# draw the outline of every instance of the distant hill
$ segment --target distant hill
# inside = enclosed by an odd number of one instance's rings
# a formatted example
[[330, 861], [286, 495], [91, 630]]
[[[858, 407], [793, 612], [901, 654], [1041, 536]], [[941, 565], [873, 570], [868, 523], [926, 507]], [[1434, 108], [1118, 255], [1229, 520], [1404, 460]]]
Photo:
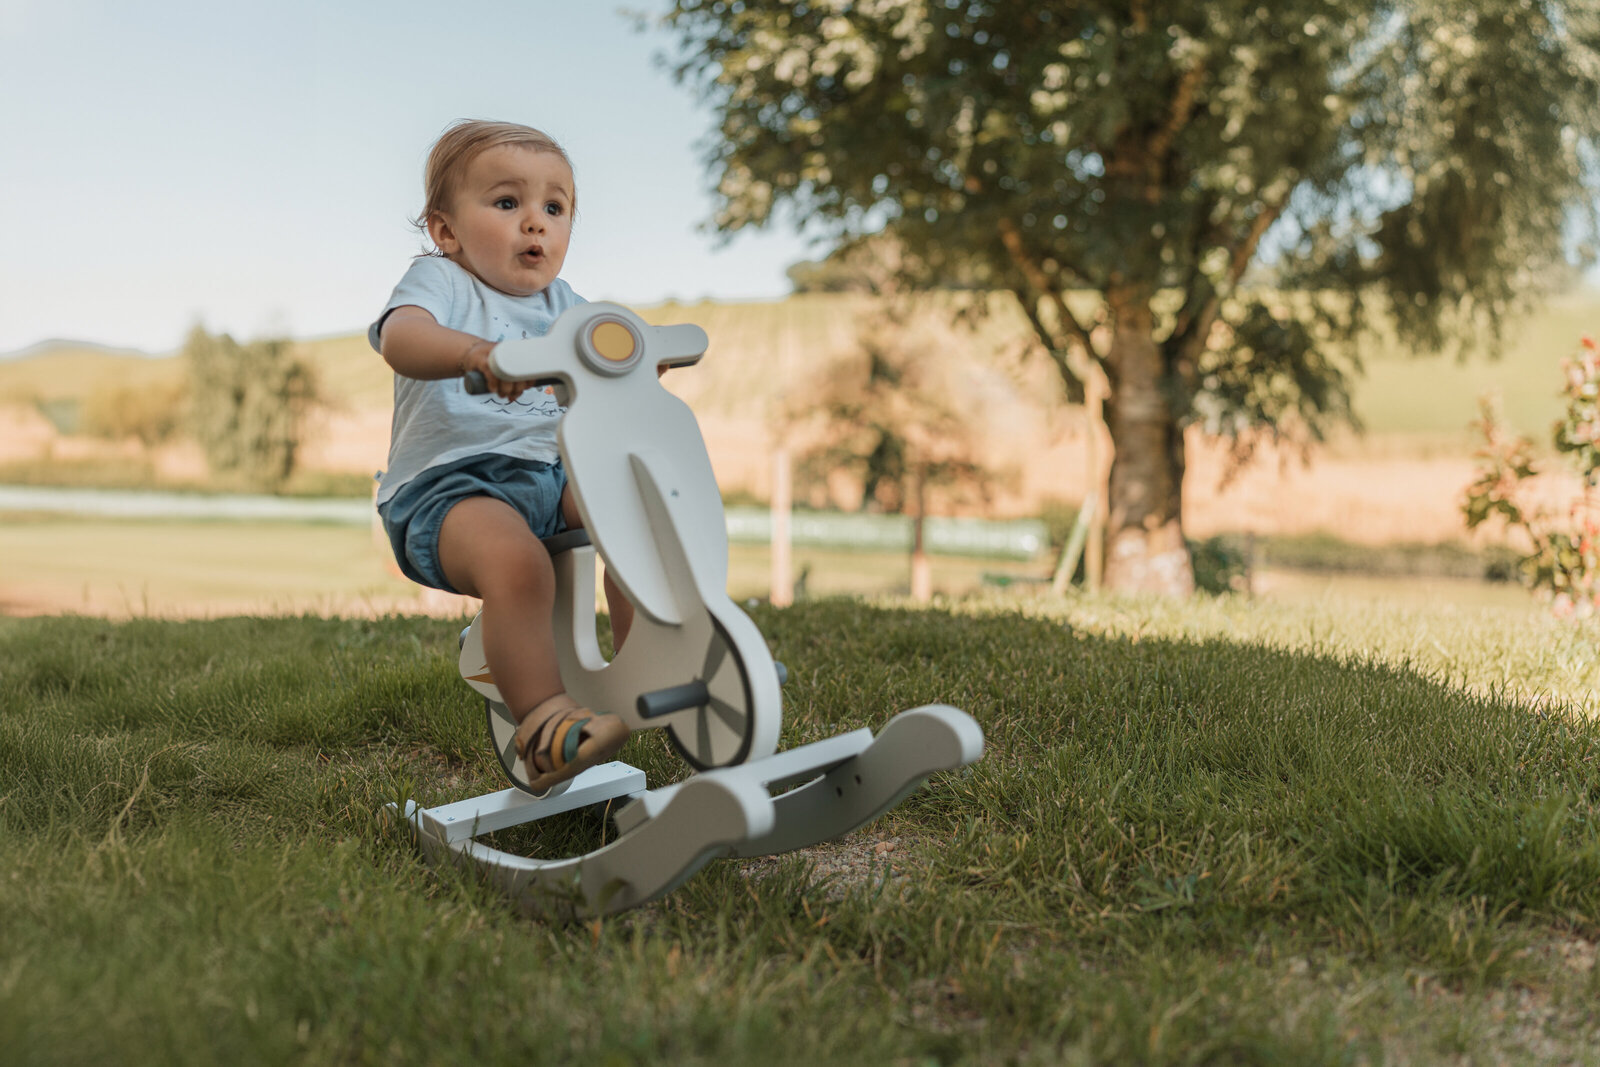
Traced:
[[136, 349], [118, 347], [91, 342], [67, 339], [47, 339], [17, 350], [0, 353], [0, 362], [83, 353], [118, 357], [155, 358], [155, 354]]
[[183, 373], [180, 361], [172, 357], [153, 357], [146, 353], [97, 345], [82, 346], [71, 342], [44, 342], [0, 362], [0, 403], [49, 403], [63, 401], [82, 401], [102, 386], [137, 387], [175, 379]]

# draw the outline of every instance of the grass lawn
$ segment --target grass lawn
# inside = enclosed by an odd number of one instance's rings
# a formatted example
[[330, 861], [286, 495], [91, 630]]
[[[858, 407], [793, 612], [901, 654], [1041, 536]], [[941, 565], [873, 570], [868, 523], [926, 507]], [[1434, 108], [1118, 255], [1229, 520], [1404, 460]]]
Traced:
[[[835, 598], [755, 615], [789, 669], [784, 747], [940, 700], [968, 709], [985, 728], [988, 750], [976, 768], [937, 779], [885, 819], [848, 840], [776, 861], [718, 861], [665, 900], [623, 916], [575, 926], [526, 921], [465, 874], [434, 871], [374, 818], [384, 802], [412, 796], [427, 805], [499, 786], [477, 703], [454, 673], [454, 624], [430, 618], [0, 619], [0, 1044], [8, 1064], [722, 1062], [726, 1063], [1135, 1062], [1142, 1063], [1595, 1062], [1600, 924], [1600, 727], [1581, 713], [1600, 678], [1594, 631], [1560, 625], [1532, 610], [1219, 599], [1186, 604], [1082, 598], [1060, 603], [968, 600], [938, 611]], [[536, 855], [593, 847], [608, 830], [594, 813], [575, 813], [520, 842]], [[641, 736], [622, 753], [660, 784], [684, 773], [658, 735]]]

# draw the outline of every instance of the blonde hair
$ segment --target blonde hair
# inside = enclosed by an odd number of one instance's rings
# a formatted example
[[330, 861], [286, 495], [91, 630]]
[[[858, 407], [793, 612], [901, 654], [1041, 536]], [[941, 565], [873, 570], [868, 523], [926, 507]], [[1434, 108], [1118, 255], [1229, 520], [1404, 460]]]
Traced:
[[[444, 212], [471, 162], [484, 151], [504, 145], [520, 145], [559, 156], [572, 169], [571, 160], [559, 143], [542, 131], [523, 125], [507, 122], [463, 119], [456, 122], [443, 133], [431, 148], [425, 167], [424, 180], [425, 203], [421, 214], [411, 222], [426, 235], [429, 220]], [[576, 189], [572, 210], [576, 211]]]

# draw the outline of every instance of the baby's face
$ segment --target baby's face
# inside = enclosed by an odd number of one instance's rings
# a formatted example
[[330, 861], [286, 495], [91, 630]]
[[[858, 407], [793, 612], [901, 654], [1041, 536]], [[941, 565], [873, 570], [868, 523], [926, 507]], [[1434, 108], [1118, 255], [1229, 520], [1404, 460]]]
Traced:
[[451, 200], [450, 209], [429, 221], [429, 232], [440, 251], [492, 287], [510, 295], [526, 296], [543, 290], [560, 274], [571, 237], [574, 182], [571, 170], [561, 156], [522, 145], [501, 145], [484, 151], [472, 160]]

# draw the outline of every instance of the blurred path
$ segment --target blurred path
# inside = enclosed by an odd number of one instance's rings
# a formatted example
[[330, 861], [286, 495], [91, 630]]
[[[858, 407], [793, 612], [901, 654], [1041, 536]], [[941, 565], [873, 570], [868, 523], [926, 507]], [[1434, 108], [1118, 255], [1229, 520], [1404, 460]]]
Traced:
[[328, 523], [365, 526], [372, 524], [374, 511], [370, 500], [343, 498], [289, 498], [265, 495], [184, 493], [134, 490], [129, 491], [25, 486], [0, 486], [0, 512], [39, 512], [121, 518], [210, 519]]

